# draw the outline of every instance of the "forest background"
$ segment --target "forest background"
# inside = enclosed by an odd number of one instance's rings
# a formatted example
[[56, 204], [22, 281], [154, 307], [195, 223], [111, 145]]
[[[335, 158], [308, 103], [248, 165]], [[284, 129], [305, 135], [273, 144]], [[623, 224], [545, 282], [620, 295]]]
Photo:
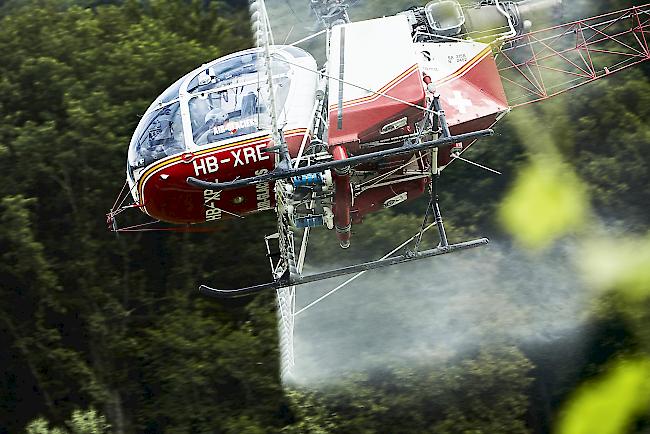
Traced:
[[[592, 84], [552, 102], [512, 113], [498, 126], [497, 135], [475, 147], [468, 156], [504, 172], [500, 178], [459, 163], [443, 176], [441, 202], [452, 240], [488, 235], [496, 246], [401, 271], [381, 271], [365, 286], [345, 289], [360, 298], [333, 300], [296, 331], [311, 348], [298, 353], [297, 368], [308, 359], [311, 373], [293, 384], [281, 384], [274, 296], [269, 293], [227, 305], [204, 299], [194, 290], [200, 281], [231, 288], [269, 279], [261, 234], [274, 232], [273, 214], [225, 223], [216, 234], [142, 233], [116, 237], [105, 228], [104, 217], [123, 181], [127, 145], [142, 112], [169, 84], [203, 62], [250, 46], [247, 4], [243, 1], [138, 1], [10, 0], [0, 2], [0, 409], [0, 433], [46, 432], [403, 433], [589, 433], [650, 432], [650, 392], [648, 296], [650, 292], [650, 181], [650, 88], [647, 65]], [[380, 256], [413, 234], [425, 205], [420, 201], [372, 217], [354, 229], [353, 248], [342, 255], [331, 232], [315, 236], [307, 262], [323, 268], [338, 260]], [[404, 345], [388, 356], [383, 350], [392, 337], [362, 318], [406, 321], [414, 301], [449, 316], [448, 300], [455, 302], [446, 330], [463, 331], [463, 345], [453, 346], [433, 327], [416, 335], [422, 312], [396, 338]], [[337, 322], [339, 335], [372, 336], [373, 348], [349, 341], [317, 334]], [[623, 1], [582, 2], [586, 15], [631, 6]], [[407, 276], [428, 287], [445, 280], [449, 292], [439, 293], [409, 289]], [[549, 332], [556, 319], [574, 319], [565, 330]], [[376, 0], [365, 7], [379, 9], [394, 2]], [[414, 359], [404, 353], [415, 346], [424, 348]], [[460, 281], [471, 270], [479, 274], [472, 282]], [[581, 301], [567, 313], [564, 307], [577, 296]], [[536, 330], [513, 334], [525, 322]], [[485, 313], [466, 323], [467, 311]]]

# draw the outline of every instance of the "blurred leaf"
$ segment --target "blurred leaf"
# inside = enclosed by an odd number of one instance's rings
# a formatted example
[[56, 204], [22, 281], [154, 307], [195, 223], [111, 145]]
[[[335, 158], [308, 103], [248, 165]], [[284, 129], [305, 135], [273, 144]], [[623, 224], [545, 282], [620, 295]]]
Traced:
[[581, 387], [567, 406], [565, 415], [561, 420], [558, 430], [559, 434], [618, 434], [627, 432], [636, 417], [646, 413], [650, 400], [650, 360], [646, 359], [624, 361], [619, 363], [592, 383], [588, 383]]
[[588, 207], [588, 200], [583, 186], [581, 182], [570, 168], [551, 158], [538, 158], [532, 161], [530, 165], [521, 171], [512, 189], [504, 200], [500, 209], [500, 218], [506, 229], [512, 233], [519, 242], [530, 248], [540, 248], [546, 246], [556, 238], [580, 227], [584, 222]]
[[642, 239], [634, 240], [630, 239], [594, 241], [586, 244], [582, 256], [584, 260], [581, 262], [586, 280], [597, 288], [606, 289], [617, 289], [632, 302], [640, 301], [650, 295], [650, 241], [650, 235]]

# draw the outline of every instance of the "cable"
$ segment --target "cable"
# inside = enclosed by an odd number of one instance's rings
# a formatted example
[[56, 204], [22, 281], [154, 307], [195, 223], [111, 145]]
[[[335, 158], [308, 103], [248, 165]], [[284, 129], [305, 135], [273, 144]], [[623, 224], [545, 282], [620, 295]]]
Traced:
[[[369, 270], [365, 270], [358, 273], [353, 276], [324, 295], [320, 297], [306, 306], [294, 313], [294, 317], [314, 306], [361, 276]], [[427, 226], [424, 230], [420, 231], [391, 251], [382, 257], [380, 260], [386, 259], [415, 239], [418, 236], [424, 233], [434, 226], [436, 226], [435, 222]]]

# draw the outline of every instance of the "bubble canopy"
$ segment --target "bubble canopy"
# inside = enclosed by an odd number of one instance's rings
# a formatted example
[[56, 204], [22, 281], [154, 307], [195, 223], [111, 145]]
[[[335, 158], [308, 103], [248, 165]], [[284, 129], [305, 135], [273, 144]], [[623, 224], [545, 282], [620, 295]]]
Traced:
[[[264, 79], [260, 66], [259, 49], [252, 49], [224, 57], [203, 65], [178, 80], [162, 93], [149, 107], [136, 128], [129, 146], [127, 171], [130, 182], [134, 182], [144, 168], [166, 157], [204, 148], [213, 143], [231, 139], [250, 134], [257, 134], [270, 129], [270, 114], [266, 100], [259, 92], [260, 84]], [[311, 56], [299, 48], [288, 46], [273, 47], [272, 72], [277, 116], [282, 119], [291, 84], [292, 66], [297, 59]]]

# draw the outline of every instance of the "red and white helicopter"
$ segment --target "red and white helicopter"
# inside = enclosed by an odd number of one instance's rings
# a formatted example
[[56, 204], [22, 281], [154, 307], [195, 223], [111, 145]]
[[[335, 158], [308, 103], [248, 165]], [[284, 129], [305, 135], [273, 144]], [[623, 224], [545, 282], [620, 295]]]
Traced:
[[[208, 62], [178, 80], [152, 103], [139, 123], [129, 146], [125, 198], [108, 213], [108, 221], [114, 231], [129, 231], [139, 227], [118, 228], [115, 217], [127, 208], [138, 208], [157, 221], [193, 225], [274, 209], [278, 218], [278, 232], [265, 238], [273, 278], [269, 283], [228, 291], [201, 286], [202, 293], [218, 297], [241, 296], [268, 289], [292, 291], [295, 285], [444, 254], [489, 243], [486, 238], [450, 244], [446, 235], [436, 193], [436, 181], [450, 164], [459, 159], [473, 164], [463, 154], [479, 138], [493, 134], [491, 127], [514, 107], [540, 101], [650, 59], [648, 27], [650, 8], [648, 4], [531, 32], [537, 16], [554, 12], [562, 0], [483, 0], [471, 6], [461, 6], [456, 0], [435, 0], [393, 15], [351, 22], [349, 4], [343, 0], [311, 0], [299, 6], [295, 0], [255, 0], [250, 3], [256, 47]], [[423, 195], [430, 196], [424, 222], [410, 250], [403, 254], [311, 275], [301, 274], [310, 229], [322, 227], [334, 231], [342, 248], [350, 246], [352, 225], [361, 223], [366, 215]], [[321, 29], [294, 42], [278, 44], [274, 23], [307, 20], [306, 10]], [[419, 250], [419, 242], [429, 217], [437, 227], [441, 243], [434, 249]], [[295, 250], [294, 231], [304, 230], [299, 253]], [[134, 202], [123, 206], [127, 196]], [[284, 295], [285, 305], [293, 295]]]

